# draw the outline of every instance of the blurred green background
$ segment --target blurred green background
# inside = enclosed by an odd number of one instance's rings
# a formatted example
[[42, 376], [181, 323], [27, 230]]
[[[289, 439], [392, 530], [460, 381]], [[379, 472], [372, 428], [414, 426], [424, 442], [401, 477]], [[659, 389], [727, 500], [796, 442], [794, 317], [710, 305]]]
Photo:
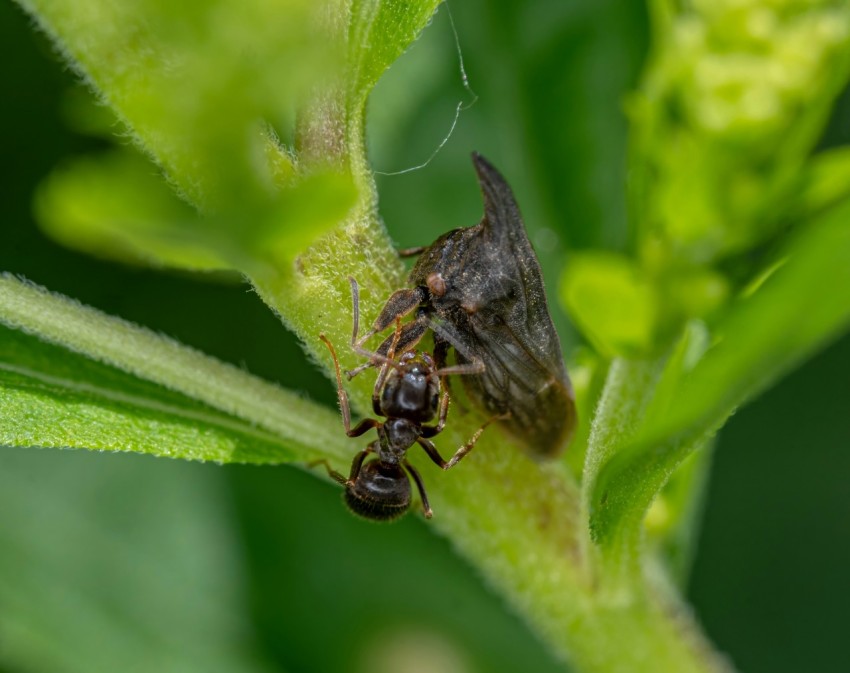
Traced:
[[[417, 516], [388, 527], [358, 522], [341, 506], [338, 489], [296, 469], [189, 464], [128, 455], [5, 449], [0, 454], [0, 671], [313, 671], [426, 672], [563, 670], [536, 639]], [[469, 80], [480, 99], [464, 112], [443, 151], [422, 171], [378, 178], [382, 214], [398, 246], [425, 244], [447, 229], [472, 224], [480, 217], [480, 199], [467, 154], [477, 148], [505, 172], [515, 188], [550, 284], [569, 249], [625, 245], [625, 125], [621, 111], [622, 96], [635, 83], [647, 46], [647, 20], [640, 2], [486, 2], [470, 0], [452, 5]], [[850, 415], [850, 338], [844, 338], [731, 419], [718, 444], [689, 595], [708, 633], [743, 671], [847, 671], [846, 638], [850, 558]], [[0, 4], [2, 178], [0, 268], [166, 334], [331, 405], [335, 396], [331, 384], [305, 360], [297, 343], [249, 289], [99, 261], [61, 248], [42, 235], [31, 218], [31, 195], [48, 170], [70, 157], [105, 149], [108, 141], [75, 133], [65, 119], [73, 78], [14, 5]], [[370, 152], [375, 170], [392, 172], [423, 162], [449, 131], [457, 103], [473, 99], [462, 85], [452, 27], [443, 7], [422, 38], [380, 83], [370, 105]], [[850, 135], [850, 96], [843, 96], [823, 144], [845, 143]], [[576, 338], [561, 310], [555, 319], [567, 344]]]

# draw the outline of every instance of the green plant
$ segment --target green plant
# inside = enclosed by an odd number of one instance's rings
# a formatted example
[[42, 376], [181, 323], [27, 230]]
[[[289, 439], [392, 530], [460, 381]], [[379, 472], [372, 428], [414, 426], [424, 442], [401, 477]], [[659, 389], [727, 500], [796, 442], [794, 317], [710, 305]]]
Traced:
[[[850, 259], [845, 150], [812, 154], [832, 102], [848, 76], [847, 5], [696, 3], [684, 10], [659, 1], [652, 6], [654, 45], [641, 86], [629, 102], [632, 141], [630, 185], [631, 240], [623, 249], [575, 254], [563, 275], [560, 295], [593, 347], [575, 365], [584, 431], [568, 454], [569, 465], [536, 466], [495, 433], [483, 442], [462, 479], [429, 479], [437, 525], [577, 670], [714, 670], [723, 668], [685, 612], [662, 563], [683, 574], [688, 549], [673, 548], [687, 527], [706, 467], [707, 442], [733, 410], [846, 327], [850, 318], [848, 293], [820, 291], [850, 286]], [[364, 151], [364, 102], [380, 75], [420, 32], [437, 3], [341, 3], [318, 15], [310, 2], [288, 4], [286, 12], [260, 1], [236, 6], [223, 2], [164, 8], [153, 2], [128, 5], [23, 3], [56, 40], [182, 197], [176, 199], [129, 148], [59, 170], [47, 182], [37, 200], [41, 221], [58, 239], [100, 254], [194, 270], [229, 269], [243, 274], [327, 370], [329, 359], [316, 338], [321, 330], [343, 344], [351, 327], [346, 276], [355, 275], [366, 290], [364, 313], [373, 316], [389, 292], [402, 283], [402, 269], [375, 213], [375, 194]], [[343, 471], [352, 453], [333, 412], [155, 335], [5, 276], [0, 284], [2, 338], [0, 444], [129, 450], [190, 459], [269, 464], [326, 458]], [[476, 419], [452, 419], [450, 440], [465, 440]], [[353, 399], [364, 409], [370, 383], [364, 378], [352, 386]]]

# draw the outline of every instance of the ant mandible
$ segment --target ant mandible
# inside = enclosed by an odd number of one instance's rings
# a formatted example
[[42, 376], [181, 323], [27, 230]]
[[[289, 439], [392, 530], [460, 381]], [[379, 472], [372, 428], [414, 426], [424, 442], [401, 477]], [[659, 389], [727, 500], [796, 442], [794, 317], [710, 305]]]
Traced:
[[[481, 374], [482, 366], [479, 362], [436, 369], [431, 356], [427, 352], [407, 350], [396, 360], [395, 353], [402, 331], [401, 322], [397, 319], [394, 337], [386, 355], [365, 351], [357, 341], [359, 325], [359, 288], [355, 279], [349, 278], [352, 291], [354, 324], [351, 345], [355, 351], [381, 366], [372, 395], [372, 405], [374, 413], [385, 418], [383, 422], [373, 418], [365, 418], [352, 428], [348, 396], [343, 387], [339, 363], [334, 347], [324, 333], [319, 336], [329, 349], [334, 362], [339, 403], [346, 435], [357, 438], [373, 428], [377, 430], [378, 438], [354, 456], [348, 478], [324, 463], [330, 477], [345, 487], [345, 502], [353, 513], [371, 520], [388, 521], [398, 518], [408, 510], [411, 500], [411, 489], [408, 474], [413, 478], [421, 498], [424, 516], [431, 519], [432, 513], [421, 476], [406, 458], [407, 450], [418, 443], [435, 464], [448, 471], [470, 452], [486, 427], [499, 417], [491, 418], [446, 462], [430, 440], [445, 428], [449, 404], [448, 392], [442, 390], [441, 377], [456, 374]], [[365, 462], [368, 454], [376, 454], [375, 460]], [[425, 425], [436, 417], [437, 425]], [[359, 371], [348, 372], [350, 379]]]

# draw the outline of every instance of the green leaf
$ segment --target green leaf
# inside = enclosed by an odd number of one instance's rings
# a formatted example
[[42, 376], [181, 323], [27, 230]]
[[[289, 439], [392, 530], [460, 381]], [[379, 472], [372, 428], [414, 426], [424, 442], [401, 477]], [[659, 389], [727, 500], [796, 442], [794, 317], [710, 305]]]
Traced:
[[814, 156], [805, 168], [801, 179], [802, 185], [793, 208], [794, 214], [801, 218], [818, 214], [846, 198], [850, 189], [850, 148], [840, 147], [824, 151]]
[[629, 108], [633, 125], [632, 160], [633, 215], [639, 229], [640, 248], [650, 247], [670, 264], [701, 264], [749, 249], [781, 232], [789, 202], [793, 204], [800, 189], [799, 179], [850, 71], [850, 32], [846, 31], [850, 10], [847, 4], [817, 1], [804, 5], [785, 1], [767, 9], [759, 3], [700, 3], [673, 11], [673, 3], [654, 3], [653, 12], [659, 31], [651, 61], [639, 91], [632, 98]]
[[626, 446], [621, 445], [605, 461], [593, 486], [590, 506], [592, 534], [606, 548], [635, 545], [644, 515], [654, 497], [681, 460], [713, 434], [734, 410], [850, 326], [850, 295], [844, 290], [850, 286], [850, 203], [846, 202], [798, 233], [786, 250], [785, 262], [752, 293], [740, 298], [714, 328], [714, 344], [679, 384], [674, 395], [666, 394]]
[[618, 355], [635, 356], [648, 352], [653, 344], [658, 311], [658, 300], [654, 286], [643, 277], [639, 268], [626, 257], [610, 253], [583, 253], [572, 258], [563, 275], [560, 288], [562, 300], [573, 318], [601, 354], [610, 358]]
[[648, 511], [645, 524], [649, 541], [658, 548], [677, 587], [684, 592], [687, 588], [693, 562], [696, 556], [713, 452], [715, 442], [709, 441], [685, 458], [653, 502]]
[[293, 257], [314, 239], [340, 223], [361, 195], [345, 165], [330, 166], [330, 158], [308, 165], [280, 143], [277, 133], [294, 136], [294, 111], [305, 105], [312, 88], [343, 68], [341, 41], [329, 39], [318, 7], [305, 0], [288, 0], [284, 5], [263, 0], [178, 3], [172, 6], [149, 0], [133, 3], [39, 1], [22, 3], [62, 47], [70, 61], [114, 111], [142, 150], [158, 164], [172, 187], [206, 216], [201, 218], [165, 197], [152, 175], [140, 176], [144, 169], [107, 159], [104, 166], [76, 166], [47, 188], [52, 197], [41, 211], [51, 230], [73, 246], [103, 253], [116, 247], [135, 258], [192, 269], [233, 268], [248, 272], [266, 264], [290, 274]]
[[197, 270], [209, 270], [256, 267], [259, 259], [273, 262], [282, 274], [289, 273], [296, 254], [306, 248], [316, 237], [342, 220], [355, 202], [356, 195], [350, 180], [334, 172], [317, 172], [305, 177], [292, 180], [275, 205], [269, 205], [268, 212], [254, 212], [253, 225], [231, 233], [225, 217], [201, 216], [172, 192], [149, 162], [134, 152], [122, 150], [98, 156], [77, 159], [54, 170], [41, 186], [36, 197], [36, 215], [45, 231], [65, 245], [100, 256], [126, 261]]
[[396, 0], [353, 0], [351, 8], [351, 18], [349, 34], [349, 63], [350, 73], [348, 84], [351, 100], [365, 102], [365, 97], [377, 83], [381, 76], [418, 36], [440, 4], [442, 0], [418, 0], [411, 2]]
[[[2, 335], [3, 431], [1, 443], [127, 450], [205, 460], [269, 463], [351, 455], [334, 412], [166, 338], [3, 274], [0, 278], [0, 324], [35, 335], [54, 346], [3, 329]], [[111, 436], [111, 426], [102, 423], [114, 423], [116, 436]]]
[[269, 433], [184, 397], [18, 332], [0, 326], [0, 445], [26, 447], [69, 448], [147, 453], [159, 456], [204, 461], [273, 463], [302, 459], [305, 448], [300, 451]]
[[159, 162], [172, 182], [189, 200], [207, 211], [233, 210], [236, 206], [261, 205], [267, 200], [272, 180], [269, 165], [262, 160], [264, 146], [274, 140], [261, 132], [263, 119], [285, 129], [293, 125], [292, 112], [313, 82], [340, 66], [341, 55], [334, 42], [324, 39], [314, 4], [305, 0], [288, 0], [283, 4], [266, 0], [165, 3], [148, 0], [115, 3], [98, 0], [45, 2], [41, 0], [21, 0], [23, 5], [62, 47], [67, 56], [112, 107], [143, 148]]
[[214, 254], [197, 235], [192, 239], [189, 227], [199, 228], [197, 212], [177, 197], [147, 159], [130, 151], [122, 150], [95, 157], [79, 158], [54, 170], [40, 186], [35, 202], [36, 217], [45, 232], [64, 245], [98, 256], [133, 263], [151, 263], [197, 270], [223, 269], [228, 267], [228, 261]]

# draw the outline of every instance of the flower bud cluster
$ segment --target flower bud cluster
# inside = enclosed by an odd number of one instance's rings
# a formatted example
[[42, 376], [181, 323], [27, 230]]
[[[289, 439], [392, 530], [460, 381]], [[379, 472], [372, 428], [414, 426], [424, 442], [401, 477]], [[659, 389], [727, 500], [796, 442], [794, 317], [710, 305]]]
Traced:
[[850, 2], [843, 0], [692, 0], [688, 7], [670, 19], [656, 38], [656, 47], [640, 91], [630, 107], [635, 129], [634, 171], [640, 176], [633, 188], [641, 190], [637, 219], [643, 252], [664, 265], [664, 260], [683, 259], [702, 265], [741, 252], [771, 236], [782, 223], [782, 212], [792, 207], [801, 174], [830, 112], [831, 105], [850, 75]]
[[784, 132], [810, 103], [814, 102], [832, 79], [834, 61], [850, 42], [850, 9], [843, 3], [817, 1], [699, 0], [693, 4], [696, 11], [679, 16], [672, 28], [671, 56], [678, 61], [678, 82], [683, 110], [694, 129], [717, 138], [750, 144], [766, 140]]

